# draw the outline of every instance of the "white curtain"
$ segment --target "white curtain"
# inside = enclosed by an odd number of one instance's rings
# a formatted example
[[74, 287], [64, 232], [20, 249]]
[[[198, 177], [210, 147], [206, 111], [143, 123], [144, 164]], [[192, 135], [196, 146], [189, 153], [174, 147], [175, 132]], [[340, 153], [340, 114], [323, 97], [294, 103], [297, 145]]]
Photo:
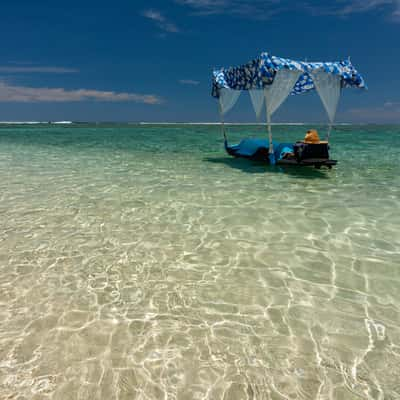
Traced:
[[220, 95], [219, 99], [221, 112], [223, 115], [227, 113], [236, 103], [240, 95], [241, 91], [239, 90], [234, 90], [226, 88], [222, 88], [220, 91]]
[[264, 94], [262, 89], [250, 89], [249, 92], [251, 100], [257, 119], [260, 119], [260, 114], [261, 116], [262, 109], [264, 102]]
[[298, 79], [302, 73], [301, 71], [293, 71], [285, 69], [277, 71], [273, 82], [271, 85], [267, 85], [264, 89], [264, 94], [266, 102], [267, 117], [270, 118], [274, 112], [275, 112], [288, 96], [292, 90]]
[[330, 123], [331, 125], [334, 121], [340, 95], [341, 87], [341, 77], [337, 75], [333, 75], [322, 70], [316, 71], [311, 73], [314, 84], [328, 115]]
[[273, 149], [271, 125], [271, 115], [275, 112], [288, 96], [302, 73], [301, 71], [293, 71], [285, 69], [277, 71], [273, 82], [271, 85], [267, 85], [264, 89], [267, 119], [267, 124], [269, 136], [269, 146], [270, 160], [271, 164], [275, 164]]

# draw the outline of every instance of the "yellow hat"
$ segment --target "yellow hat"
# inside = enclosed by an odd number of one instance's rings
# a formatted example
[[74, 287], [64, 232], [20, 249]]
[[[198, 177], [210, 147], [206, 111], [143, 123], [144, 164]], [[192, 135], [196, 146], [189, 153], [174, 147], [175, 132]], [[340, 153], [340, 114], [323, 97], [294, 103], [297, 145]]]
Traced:
[[309, 130], [308, 130], [306, 134], [304, 139], [304, 143], [312, 144], [316, 144], [320, 143], [320, 139], [317, 130], [313, 129]]

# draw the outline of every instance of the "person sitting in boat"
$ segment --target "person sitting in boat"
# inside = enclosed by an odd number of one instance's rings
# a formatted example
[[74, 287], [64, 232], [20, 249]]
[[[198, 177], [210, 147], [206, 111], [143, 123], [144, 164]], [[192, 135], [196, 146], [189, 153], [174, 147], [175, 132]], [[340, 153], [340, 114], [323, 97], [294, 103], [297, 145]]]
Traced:
[[321, 143], [317, 130], [313, 129], [309, 129], [306, 134], [303, 142], [307, 144], [317, 144]]

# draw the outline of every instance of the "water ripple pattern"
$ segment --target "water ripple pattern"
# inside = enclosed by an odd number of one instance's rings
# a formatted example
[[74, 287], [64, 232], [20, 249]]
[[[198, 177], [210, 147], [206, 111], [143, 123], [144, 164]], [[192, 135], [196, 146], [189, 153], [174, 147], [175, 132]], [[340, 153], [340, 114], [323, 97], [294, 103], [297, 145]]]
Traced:
[[[208, 126], [12, 126], [0, 128], [0, 395], [1, 399], [102, 399], [106, 400], [141, 399], [400, 399], [400, 200], [399, 127], [339, 126], [332, 136], [332, 156], [340, 161], [336, 169], [328, 171], [271, 168], [225, 156], [218, 127]], [[229, 128], [232, 142], [244, 135], [265, 135], [260, 127], [242, 126]], [[292, 141], [304, 136], [304, 127], [277, 127], [279, 138]]]

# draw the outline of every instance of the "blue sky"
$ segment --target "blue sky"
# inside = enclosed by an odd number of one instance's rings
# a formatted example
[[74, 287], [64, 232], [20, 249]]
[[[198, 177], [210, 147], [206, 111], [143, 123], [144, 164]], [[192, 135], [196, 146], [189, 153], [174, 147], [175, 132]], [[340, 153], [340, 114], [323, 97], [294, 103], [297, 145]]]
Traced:
[[[366, 79], [369, 91], [346, 90], [340, 104], [337, 119], [343, 122], [400, 123], [400, 0], [336, 0], [330, 1], [300, 0], [238, 0], [90, 1], [33, 1], [3, 0], [0, 18], [0, 33], [3, 40], [0, 55], [0, 120], [169, 121], [218, 121], [216, 102], [210, 95], [210, 78], [213, 67], [229, 66], [243, 63], [266, 51], [279, 56], [312, 61], [336, 61], [350, 56], [353, 63]], [[277, 121], [325, 121], [326, 117], [316, 93], [291, 97], [273, 118]], [[255, 121], [248, 97], [245, 93], [227, 118], [232, 121]]]

